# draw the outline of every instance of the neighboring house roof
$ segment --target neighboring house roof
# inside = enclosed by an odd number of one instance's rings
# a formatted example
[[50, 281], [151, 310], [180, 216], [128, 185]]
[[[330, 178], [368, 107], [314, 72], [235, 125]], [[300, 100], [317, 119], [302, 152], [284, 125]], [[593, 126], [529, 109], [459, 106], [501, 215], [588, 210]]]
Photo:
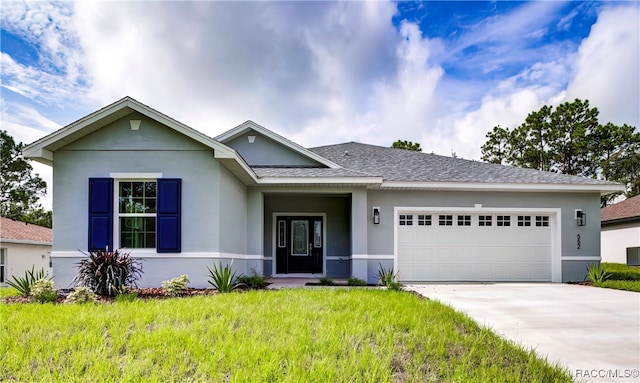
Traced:
[[52, 241], [52, 229], [11, 219], [4, 217], [0, 217], [0, 242], [5, 243], [39, 244], [46, 245], [51, 245]]
[[601, 222], [603, 225], [619, 223], [625, 222], [640, 221], [640, 194], [620, 202], [601, 209]]

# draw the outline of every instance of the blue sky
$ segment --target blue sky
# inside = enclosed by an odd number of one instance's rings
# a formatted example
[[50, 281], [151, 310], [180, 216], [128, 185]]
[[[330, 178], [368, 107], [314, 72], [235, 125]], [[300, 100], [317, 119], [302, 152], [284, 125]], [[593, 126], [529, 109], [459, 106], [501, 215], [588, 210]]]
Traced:
[[[387, 146], [399, 138], [421, 142], [424, 151], [478, 159], [485, 134], [496, 125], [517, 127], [530, 111], [578, 98], [587, 99], [600, 110], [601, 121], [640, 126], [640, 2], [510, 2], [506, 1], [480, 2], [254, 2], [86, 2], [66, 3], [2, 1], [1, 24], [1, 125], [19, 141], [31, 142], [124, 96], [128, 95], [212, 137], [250, 119], [307, 147], [355, 140]], [[37, 170], [50, 180], [50, 169], [38, 166]]]

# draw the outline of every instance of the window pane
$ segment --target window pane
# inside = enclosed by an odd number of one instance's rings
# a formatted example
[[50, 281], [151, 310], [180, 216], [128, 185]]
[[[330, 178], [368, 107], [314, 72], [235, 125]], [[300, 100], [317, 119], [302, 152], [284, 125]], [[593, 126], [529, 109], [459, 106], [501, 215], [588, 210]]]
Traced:
[[306, 220], [291, 220], [292, 246], [292, 255], [308, 255], [308, 246], [309, 240], [308, 236], [309, 232], [309, 222]]
[[132, 182], [132, 196], [135, 197], [143, 197], [144, 195], [144, 182]]
[[145, 197], [156, 197], [156, 182], [145, 182]]
[[122, 217], [120, 220], [120, 229], [121, 247], [134, 248], [155, 248], [155, 217]]

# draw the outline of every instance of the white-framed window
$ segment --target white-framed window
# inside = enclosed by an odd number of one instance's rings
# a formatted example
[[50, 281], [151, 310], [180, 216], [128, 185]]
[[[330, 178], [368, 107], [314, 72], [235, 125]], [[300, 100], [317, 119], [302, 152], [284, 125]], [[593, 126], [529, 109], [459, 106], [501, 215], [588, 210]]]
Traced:
[[518, 218], [517, 226], [522, 227], [527, 227], [531, 226], [531, 216], [525, 216], [519, 215]]
[[157, 182], [154, 180], [119, 180], [117, 186], [118, 199], [117, 216], [117, 223], [119, 239], [119, 247], [131, 249], [142, 248], [148, 248], [152, 249], [156, 247], [156, 216]]
[[549, 225], [549, 216], [536, 216], [536, 227], [548, 227]]
[[432, 224], [432, 216], [430, 215], [418, 215], [418, 226], [431, 226]]
[[498, 215], [496, 221], [497, 226], [502, 227], [506, 227], [510, 226], [511, 221], [510, 220], [510, 216]]
[[278, 248], [285, 248], [286, 246], [286, 221], [284, 220], [278, 220]]
[[439, 226], [452, 226], [453, 224], [453, 216], [451, 215], [439, 215]]
[[413, 224], [413, 215], [409, 214], [405, 215], [406, 214], [403, 214], [399, 215], [399, 225], [404, 226], [412, 226]]
[[5, 283], [6, 281], [6, 265], [7, 249], [5, 248], [0, 248], [0, 283]]
[[469, 215], [458, 215], [457, 218], [457, 226], [471, 226], [471, 216]]
[[492, 216], [490, 215], [480, 215], [479, 217], [478, 224], [479, 226], [484, 227], [492, 226]]

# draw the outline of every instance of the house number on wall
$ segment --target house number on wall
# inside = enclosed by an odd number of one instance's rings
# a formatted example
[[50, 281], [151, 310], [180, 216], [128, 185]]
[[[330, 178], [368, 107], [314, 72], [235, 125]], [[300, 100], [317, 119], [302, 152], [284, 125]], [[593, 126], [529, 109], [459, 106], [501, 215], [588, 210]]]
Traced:
[[579, 234], [577, 234], [577, 249], [580, 249], [581, 247], [581, 235]]

